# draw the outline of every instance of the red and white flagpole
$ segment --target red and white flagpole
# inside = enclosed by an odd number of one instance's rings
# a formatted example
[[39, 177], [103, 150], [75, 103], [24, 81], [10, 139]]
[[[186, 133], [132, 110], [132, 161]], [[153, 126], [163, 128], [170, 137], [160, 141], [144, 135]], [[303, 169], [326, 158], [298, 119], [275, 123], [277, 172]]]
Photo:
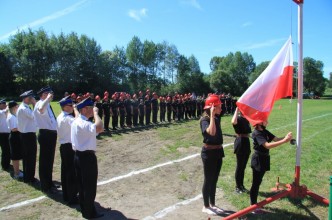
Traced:
[[298, 84], [297, 101], [298, 99], [297, 106], [297, 134], [296, 138], [297, 142], [296, 155], [295, 179], [295, 185], [299, 187], [300, 181], [300, 165], [301, 165], [300, 161], [301, 157], [302, 131], [302, 117], [303, 95], [303, 0], [295, 0], [295, 1], [298, 5], [298, 75], [297, 73], [298, 79]]

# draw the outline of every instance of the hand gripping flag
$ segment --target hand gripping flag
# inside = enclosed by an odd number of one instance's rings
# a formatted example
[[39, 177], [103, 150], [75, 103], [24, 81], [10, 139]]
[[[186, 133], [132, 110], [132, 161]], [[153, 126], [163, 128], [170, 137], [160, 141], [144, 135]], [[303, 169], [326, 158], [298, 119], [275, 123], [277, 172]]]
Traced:
[[247, 120], [253, 125], [260, 123], [267, 120], [270, 113], [273, 107], [275, 101], [284, 97], [292, 96], [293, 84], [293, 60], [292, 47], [291, 36], [287, 41], [278, 53], [273, 59], [265, 70], [261, 74], [245, 92], [236, 103], [239, 109]]

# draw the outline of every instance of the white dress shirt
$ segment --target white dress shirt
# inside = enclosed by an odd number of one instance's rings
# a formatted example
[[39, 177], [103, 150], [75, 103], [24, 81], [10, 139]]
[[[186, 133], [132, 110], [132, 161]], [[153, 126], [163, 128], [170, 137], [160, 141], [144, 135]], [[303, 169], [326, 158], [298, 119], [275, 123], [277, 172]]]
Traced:
[[88, 120], [89, 119], [80, 114], [74, 121], [72, 124], [71, 129], [71, 139], [73, 150], [83, 151], [90, 150], [96, 151], [96, 134], [97, 136], [96, 129], [96, 125]]
[[16, 129], [17, 129], [18, 126], [16, 125], [18, 124], [17, 121], [17, 117], [14, 115], [10, 113], [9, 113], [6, 120], [7, 122], [8, 129], [11, 131], [11, 130]]
[[44, 112], [42, 113], [37, 109], [39, 108], [44, 104], [45, 100], [39, 100], [36, 104], [34, 108], [34, 115], [37, 126], [40, 129], [55, 130], [55, 131], [57, 130], [57, 126], [56, 119], [50, 107], [50, 103], [46, 103], [46, 108]]
[[71, 143], [71, 126], [73, 122], [75, 119], [72, 115], [64, 111], [63, 110], [57, 118], [57, 123], [58, 133], [59, 143], [62, 144]]
[[37, 131], [37, 127], [35, 122], [33, 112], [28, 105], [22, 102], [19, 107], [17, 111], [18, 129], [21, 133], [35, 132]]
[[5, 110], [0, 110], [0, 133], [10, 133], [10, 129], [9, 131], [6, 120], [7, 116], [7, 111]]

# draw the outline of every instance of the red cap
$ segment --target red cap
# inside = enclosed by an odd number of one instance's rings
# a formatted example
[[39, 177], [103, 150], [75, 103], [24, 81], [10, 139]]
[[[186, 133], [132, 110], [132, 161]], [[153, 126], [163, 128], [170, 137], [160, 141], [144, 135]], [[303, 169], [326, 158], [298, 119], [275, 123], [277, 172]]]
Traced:
[[218, 95], [213, 94], [209, 96], [208, 97], [205, 102], [204, 110], [207, 109], [211, 108], [212, 105], [216, 106], [222, 104], [219, 97], [218, 96]]

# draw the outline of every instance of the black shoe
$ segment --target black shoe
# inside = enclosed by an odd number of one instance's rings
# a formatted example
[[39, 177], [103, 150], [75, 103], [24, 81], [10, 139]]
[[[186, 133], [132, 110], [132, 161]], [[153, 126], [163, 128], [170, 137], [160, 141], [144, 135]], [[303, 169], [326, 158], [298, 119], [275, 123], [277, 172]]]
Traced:
[[238, 187], [237, 186], [235, 192], [239, 194], [242, 194], [244, 192]]
[[114, 127], [113, 130], [117, 130], [118, 129]]
[[51, 188], [46, 190], [42, 190], [43, 193], [51, 195], [55, 195], [59, 193], [59, 189], [58, 191], [57, 188], [55, 188], [51, 187]]
[[79, 204], [79, 199], [76, 195], [75, 197], [71, 199], [71, 200], [66, 203], [69, 205], [75, 205]]
[[240, 189], [243, 193], [248, 193], [250, 191], [248, 190], [243, 186], [241, 186]]

